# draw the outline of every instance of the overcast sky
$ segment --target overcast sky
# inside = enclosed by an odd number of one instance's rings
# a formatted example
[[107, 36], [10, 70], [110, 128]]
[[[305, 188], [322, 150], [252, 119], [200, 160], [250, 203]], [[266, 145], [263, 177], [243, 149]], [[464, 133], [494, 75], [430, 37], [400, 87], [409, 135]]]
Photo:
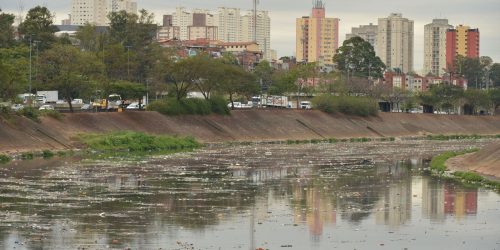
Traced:
[[[491, 56], [495, 62], [500, 62], [500, 0], [421, 0], [405, 1], [383, 0], [372, 1], [362, 0], [325, 0], [327, 16], [340, 18], [340, 43], [345, 39], [345, 34], [350, 32], [351, 27], [372, 23], [376, 24], [379, 17], [386, 17], [392, 12], [400, 12], [405, 17], [414, 21], [415, 41], [415, 51], [414, 56], [416, 71], [423, 69], [423, 41], [424, 25], [431, 22], [433, 18], [447, 18], [452, 25], [464, 24], [481, 30], [481, 55]], [[271, 18], [271, 47], [277, 50], [279, 56], [295, 55], [295, 18], [309, 15], [312, 5], [312, 0], [260, 0], [259, 9], [269, 10]], [[143, 8], [154, 12], [159, 23], [163, 14], [169, 14], [174, 11], [176, 6], [183, 6], [189, 9], [196, 8], [216, 9], [218, 7], [235, 7], [243, 10], [252, 9], [253, 0], [137, 0], [139, 9]], [[71, 0], [0, 0], [0, 8], [6, 12], [19, 13], [20, 2], [24, 8], [24, 12], [37, 5], [46, 6], [56, 14], [57, 24], [62, 19], [66, 18], [70, 10]]]

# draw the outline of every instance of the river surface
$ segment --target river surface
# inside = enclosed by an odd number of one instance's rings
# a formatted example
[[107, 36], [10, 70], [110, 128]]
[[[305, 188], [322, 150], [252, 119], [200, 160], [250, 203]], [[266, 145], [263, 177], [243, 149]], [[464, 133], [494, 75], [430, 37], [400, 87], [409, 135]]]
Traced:
[[465, 186], [457, 182], [442, 180], [429, 176], [427, 169], [429, 159], [440, 152], [485, 146], [490, 140], [473, 141], [411, 141], [288, 145], [280, 144], [212, 145], [195, 152], [153, 157], [141, 160], [56, 158], [48, 160], [19, 161], [0, 166], [0, 248], [8, 249], [270, 249], [500, 249], [500, 195], [484, 188]]

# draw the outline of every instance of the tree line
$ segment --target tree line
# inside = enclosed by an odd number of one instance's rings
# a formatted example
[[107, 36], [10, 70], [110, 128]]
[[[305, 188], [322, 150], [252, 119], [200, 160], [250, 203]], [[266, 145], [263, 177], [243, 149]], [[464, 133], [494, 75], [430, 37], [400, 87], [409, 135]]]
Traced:
[[178, 48], [164, 48], [155, 42], [157, 28], [153, 14], [141, 9], [138, 14], [116, 12], [109, 14], [110, 26], [103, 28], [88, 24], [80, 27], [75, 36], [56, 36], [57, 29], [53, 22], [54, 16], [47, 8], [38, 6], [29, 10], [24, 20], [18, 27], [20, 40], [14, 38], [14, 15], [0, 12], [0, 29], [5, 32], [0, 33], [0, 100], [5, 101], [14, 101], [17, 94], [42, 90], [58, 90], [60, 96], [71, 105], [71, 99], [82, 98], [88, 100], [104, 98], [113, 93], [118, 93], [125, 99], [140, 99], [147, 93], [155, 99], [167, 94], [169, 98], [184, 99], [190, 91], [201, 92], [206, 101], [215, 96], [222, 96], [230, 102], [248, 100], [253, 96], [261, 93], [297, 96], [310, 96], [325, 94], [337, 96], [363, 96], [390, 103], [394, 107], [407, 109], [417, 105], [431, 106], [435, 109], [449, 110], [470, 105], [466, 113], [477, 113], [479, 109], [498, 107], [496, 88], [500, 87], [500, 64], [494, 62], [488, 57], [476, 59], [458, 57], [456, 71], [448, 73], [463, 76], [468, 79], [471, 90], [463, 91], [450, 86], [434, 86], [429, 92], [417, 94], [375, 83], [383, 74], [386, 68], [369, 43], [357, 37], [344, 41], [334, 58], [336, 67], [333, 71], [327, 70], [314, 63], [293, 63], [293, 58], [283, 57], [281, 61], [290, 63], [290, 69], [275, 69], [266, 61], [259, 62], [250, 72], [245, 70], [234, 55], [226, 53], [220, 58], [214, 58], [200, 51], [197, 56], [184, 58], [178, 55]]

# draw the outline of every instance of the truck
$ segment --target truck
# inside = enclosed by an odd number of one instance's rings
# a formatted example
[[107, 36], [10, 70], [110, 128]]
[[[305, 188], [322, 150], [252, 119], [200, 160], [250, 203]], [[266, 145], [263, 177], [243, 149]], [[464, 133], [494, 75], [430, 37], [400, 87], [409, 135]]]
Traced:
[[37, 96], [45, 96], [44, 100], [45, 102], [43, 103], [56, 103], [58, 100], [58, 91], [54, 91], [56, 90], [52, 91], [37, 91]]
[[285, 108], [290, 108], [288, 102], [288, 97], [286, 96], [276, 96], [272, 95], [266, 96], [264, 95], [261, 101], [263, 107]]

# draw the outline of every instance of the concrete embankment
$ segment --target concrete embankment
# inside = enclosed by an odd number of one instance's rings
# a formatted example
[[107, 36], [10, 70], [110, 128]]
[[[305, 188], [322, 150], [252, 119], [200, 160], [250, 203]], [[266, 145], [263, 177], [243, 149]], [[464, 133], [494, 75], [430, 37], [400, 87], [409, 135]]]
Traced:
[[190, 116], [168, 117], [155, 112], [93, 113], [66, 114], [59, 120], [48, 117], [42, 118], [41, 124], [22, 117], [0, 118], [0, 152], [14, 153], [16, 152], [49, 149], [66, 149], [78, 146], [74, 138], [78, 133], [97, 133], [121, 130], [141, 131], [156, 134], [162, 134], [186, 136], [192, 136], [203, 142], [262, 141], [339, 138], [420, 136], [430, 134], [500, 134], [500, 116], [467, 116], [393, 113], [382, 113], [375, 117], [360, 117], [337, 114], [331, 115], [319, 111], [303, 110], [243, 110], [232, 112], [231, 116], [212, 115], [208, 116]]
[[462, 156], [457, 157], [450, 159], [446, 162], [447, 167], [452, 170], [459, 171], [470, 171], [475, 172], [481, 175], [486, 176], [493, 177], [499, 181], [500, 181], [500, 143], [494, 143], [480, 150], [479, 152]]

